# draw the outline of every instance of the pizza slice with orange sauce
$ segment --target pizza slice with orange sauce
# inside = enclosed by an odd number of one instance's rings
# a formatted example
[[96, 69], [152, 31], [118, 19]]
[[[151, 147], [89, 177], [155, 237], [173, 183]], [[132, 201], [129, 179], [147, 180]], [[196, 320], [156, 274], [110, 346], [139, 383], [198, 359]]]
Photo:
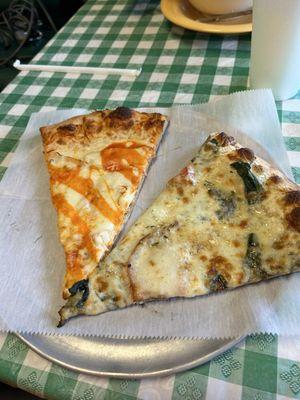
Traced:
[[67, 298], [82, 287], [99, 262], [112, 246], [128, 217], [130, 208], [134, 201], [140, 188], [152, 158], [154, 157], [165, 127], [166, 117], [158, 113], [142, 113], [123, 107], [113, 110], [97, 111], [87, 115], [78, 116], [57, 124], [41, 128], [45, 156], [50, 176], [50, 186], [53, 203], [57, 211], [60, 240], [64, 248], [66, 257], [66, 272], [64, 282], [63, 297]]

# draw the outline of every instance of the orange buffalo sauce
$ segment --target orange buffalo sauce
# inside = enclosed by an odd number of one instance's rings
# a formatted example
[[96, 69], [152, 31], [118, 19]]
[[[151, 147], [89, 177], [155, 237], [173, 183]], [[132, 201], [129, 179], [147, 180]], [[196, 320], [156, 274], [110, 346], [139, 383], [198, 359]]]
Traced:
[[76, 242], [76, 247], [69, 251], [66, 251], [67, 273], [69, 273], [72, 278], [72, 283], [68, 282], [68, 286], [70, 286], [75, 282], [83, 278], [84, 274], [82, 268], [84, 265], [84, 261], [79, 253], [81, 249], [86, 249], [90, 257], [93, 261], [97, 262], [97, 250], [94, 245], [90, 234], [90, 230], [86, 222], [80, 217], [78, 213], [74, 207], [68, 203], [62, 194], [54, 194], [52, 197], [54, 205], [58, 211], [58, 213], [62, 213], [65, 217], [70, 218], [72, 225], [74, 229], [74, 234], [81, 234], [81, 242], [77, 244]]
[[104, 217], [111, 221], [115, 225], [119, 225], [121, 218], [121, 214], [120, 210], [111, 208], [104, 198], [100, 193], [97, 188], [94, 187], [94, 184], [91, 178], [84, 178], [80, 176], [80, 167], [77, 167], [71, 170], [67, 170], [63, 168], [59, 168], [51, 166], [51, 181], [62, 183], [79, 193], [83, 196], [101, 212]]
[[136, 149], [141, 148], [149, 153], [149, 147], [145, 145], [140, 144], [133, 142], [115, 142], [102, 150], [101, 153], [102, 165], [105, 170], [113, 172], [116, 171], [124, 175], [133, 185], [137, 185], [140, 181], [140, 177], [143, 172], [145, 166], [147, 161], [145, 157], [139, 153]]

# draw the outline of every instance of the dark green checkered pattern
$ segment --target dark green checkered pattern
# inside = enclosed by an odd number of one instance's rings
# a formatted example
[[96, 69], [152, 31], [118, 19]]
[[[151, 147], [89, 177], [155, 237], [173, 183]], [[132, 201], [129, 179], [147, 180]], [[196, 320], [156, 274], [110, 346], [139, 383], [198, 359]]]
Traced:
[[[300, 398], [300, 368], [297, 338], [283, 339], [271, 334], [251, 335], [241, 344], [217, 357], [212, 361], [189, 371], [165, 378], [159, 378], [152, 380], [124, 380], [97, 378], [70, 371], [44, 360], [28, 349], [26, 345], [15, 336], [11, 334], [6, 335], [2, 334], [0, 338], [3, 343], [0, 352], [0, 379], [9, 384], [18, 386], [23, 389], [39, 396], [58, 400], [139, 399], [170, 399], [174, 400], [207, 399], [254, 400]], [[288, 354], [290, 358], [283, 358], [284, 353]]]
[[[142, 66], [142, 74], [136, 79], [128, 77], [109, 76], [104, 79], [86, 74], [76, 75], [57, 73], [22, 72], [6, 87], [0, 96], [0, 175], [5, 172], [13, 152], [32, 112], [78, 107], [90, 109], [117, 106], [123, 104], [131, 107], [152, 106], [170, 106], [175, 103], [196, 103], [203, 102], [218, 96], [245, 89], [247, 85], [250, 49], [250, 36], [230, 37], [212, 36], [188, 31], [173, 25], [164, 19], [159, 10], [159, 2], [155, 0], [89, 0], [35, 58], [33, 62], [70, 65], [135, 68]], [[184, 373], [162, 379], [134, 381], [96, 378], [68, 371], [41, 358], [34, 353], [14, 335], [1, 333], [0, 338], [0, 379], [43, 397], [60, 400], [158, 399], [195, 400], [201, 399], [218, 400], [256, 400], [300, 398], [300, 353], [299, 342], [294, 338], [283, 338], [270, 334], [250, 336], [239, 346], [222, 354], [209, 363]], [[300, 183], [300, 94], [295, 99], [277, 104], [286, 146], [296, 180]]]

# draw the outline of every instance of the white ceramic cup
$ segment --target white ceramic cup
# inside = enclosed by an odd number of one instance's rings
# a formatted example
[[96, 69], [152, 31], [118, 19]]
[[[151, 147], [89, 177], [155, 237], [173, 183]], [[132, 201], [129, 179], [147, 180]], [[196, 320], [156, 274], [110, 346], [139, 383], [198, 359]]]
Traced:
[[202, 12], [208, 14], [226, 14], [244, 11], [252, 7], [253, 0], [189, 0], [193, 7]]

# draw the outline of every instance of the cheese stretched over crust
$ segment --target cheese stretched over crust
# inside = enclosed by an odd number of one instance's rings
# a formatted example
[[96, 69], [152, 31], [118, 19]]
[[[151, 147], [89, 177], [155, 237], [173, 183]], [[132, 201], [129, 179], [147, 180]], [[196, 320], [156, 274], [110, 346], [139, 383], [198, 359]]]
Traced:
[[60, 312], [61, 324], [71, 317], [80, 314], [98, 314], [103, 312], [154, 299], [163, 299], [175, 297], [191, 297], [232, 288], [286, 274], [300, 271], [300, 187], [260, 158], [256, 157], [252, 151], [237, 144], [233, 138], [223, 133], [216, 133], [209, 137], [193, 160], [175, 177], [169, 181], [166, 188], [149, 208], [135, 223], [124, 238], [100, 264], [83, 287], [74, 294]]
[[58, 224], [61, 242], [66, 253], [66, 270], [63, 294], [65, 299], [75, 292], [89, 276], [106, 252], [110, 249], [123, 226], [130, 207], [138, 192], [151, 160], [155, 154], [164, 129], [166, 117], [157, 113], [141, 113], [123, 107], [113, 110], [97, 111], [87, 115], [78, 116], [57, 124], [40, 128], [50, 178], [50, 185], [53, 202], [58, 214]]

